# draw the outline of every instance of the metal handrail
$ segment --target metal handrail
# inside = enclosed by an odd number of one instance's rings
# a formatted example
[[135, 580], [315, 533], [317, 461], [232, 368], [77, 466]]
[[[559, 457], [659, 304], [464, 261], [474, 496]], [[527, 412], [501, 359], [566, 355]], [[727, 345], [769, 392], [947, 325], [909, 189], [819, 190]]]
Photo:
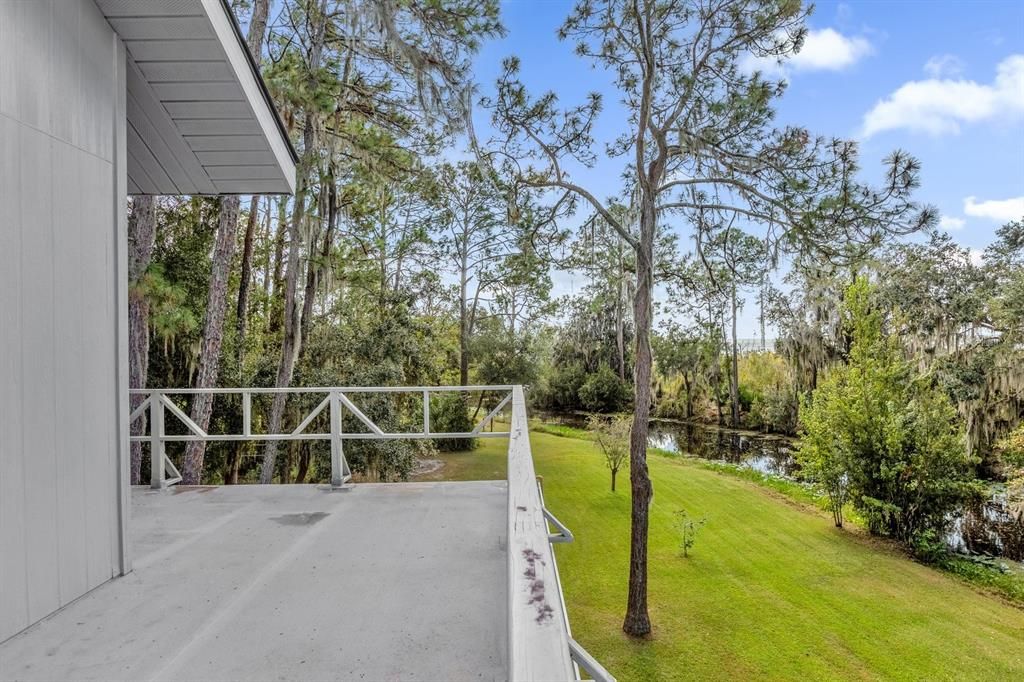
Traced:
[[[616, 682], [616, 678], [609, 673], [602, 665], [573, 638], [569, 621], [567, 608], [565, 604], [564, 593], [560, 578], [555, 554], [553, 551], [551, 557], [557, 584], [557, 596], [562, 610], [565, 628], [568, 638], [568, 644], [575, 680], [582, 680], [581, 669], [590, 675], [592, 679], [598, 682]], [[556, 518], [546, 507], [544, 503], [542, 478], [538, 477], [537, 482], [538, 492], [546, 519], [558, 528], [560, 533], [549, 533], [549, 542], [554, 543], [574, 542], [575, 538], [569, 529]]]
[[[591, 678], [597, 682], [616, 682], [616, 678], [608, 671], [588, 652], [575, 640], [570, 638], [569, 645], [571, 658], [576, 664], [591, 676]], [[577, 674], [577, 680], [581, 678]]]

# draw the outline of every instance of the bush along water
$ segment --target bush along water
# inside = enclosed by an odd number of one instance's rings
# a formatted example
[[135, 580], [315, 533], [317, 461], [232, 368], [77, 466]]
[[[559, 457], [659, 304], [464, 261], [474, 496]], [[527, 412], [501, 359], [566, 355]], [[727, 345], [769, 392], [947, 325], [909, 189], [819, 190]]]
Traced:
[[852, 341], [848, 362], [831, 371], [800, 409], [803, 435], [795, 454], [805, 473], [819, 482], [826, 489], [836, 525], [843, 525], [842, 509], [848, 500], [873, 534], [891, 537], [911, 547], [920, 558], [934, 561], [953, 510], [983, 493], [972, 477], [972, 461], [965, 453], [964, 436], [949, 398], [926, 376], [918, 375], [905, 359], [896, 339], [885, 332], [885, 318], [874, 302], [872, 287], [861, 277], [846, 292], [843, 310], [843, 324]]

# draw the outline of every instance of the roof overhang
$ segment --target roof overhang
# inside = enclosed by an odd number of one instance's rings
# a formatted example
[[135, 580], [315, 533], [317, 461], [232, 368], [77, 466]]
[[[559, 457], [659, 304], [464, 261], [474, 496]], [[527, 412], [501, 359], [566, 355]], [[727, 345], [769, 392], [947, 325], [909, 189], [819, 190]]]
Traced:
[[163, 195], [186, 194], [294, 194], [297, 157], [226, 0], [94, 0], [127, 48], [127, 168], [129, 193]]

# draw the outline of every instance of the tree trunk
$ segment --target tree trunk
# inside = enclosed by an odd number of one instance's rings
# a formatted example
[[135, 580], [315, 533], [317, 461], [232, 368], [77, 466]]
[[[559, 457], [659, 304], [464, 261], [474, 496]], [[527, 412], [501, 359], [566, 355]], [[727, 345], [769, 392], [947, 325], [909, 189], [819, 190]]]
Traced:
[[244, 349], [248, 308], [248, 296], [252, 275], [253, 244], [255, 231], [258, 221], [259, 208], [261, 196], [253, 196], [251, 204], [244, 238], [239, 287], [236, 310], [237, 361], [239, 370], [239, 374], [241, 378], [244, 355]]
[[261, 60], [262, 45], [268, 21], [270, 0], [254, 0], [252, 14], [250, 18], [246, 41], [249, 49], [257, 64], [259, 64]]
[[[326, 209], [327, 225], [324, 231], [323, 245], [319, 255], [319, 261], [307, 267], [307, 278], [303, 302], [303, 310], [301, 320], [301, 338], [308, 338], [308, 333], [313, 314], [313, 307], [319, 285], [323, 278], [323, 273], [330, 258], [338, 214], [337, 207], [337, 199], [333, 169], [331, 168], [326, 179]], [[324, 208], [322, 200], [317, 218], [318, 225], [324, 219]], [[310, 236], [311, 251], [319, 238], [319, 233]], [[303, 357], [301, 349], [299, 358]], [[321, 197], [325, 196], [321, 191]]]
[[611, 491], [614, 492], [616, 491], [616, 483], [617, 469], [611, 469]]
[[284, 283], [284, 253], [286, 234], [289, 230], [286, 211], [286, 199], [280, 199], [278, 210], [278, 218], [274, 243], [273, 269], [272, 276], [272, 290], [274, 302], [268, 296], [267, 323], [267, 331], [272, 334], [281, 328], [281, 318], [276, 313], [276, 300], [280, 298]]
[[[235, 251], [240, 201], [239, 196], [227, 196], [220, 199], [217, 234], [212, 263], [202, 338], [202, 343], [195, 383], [195, 388], [212, 388], [217, 382], [227, 299], [228, 281]], [[259, 63], [269, 10], [269, 0], [255, 0], [247, 37], [247, 46], [255, 60]], [[206, 444], [204, 441], [193, 441], [186, 444], [182, 475], [182, 482], [187, 485], [196, 485], [201, 481]], [[207, 430], [212, 410], [213, 397], [209, 394], [196, 394], [193, 401], [190, 417], [203, 431]], [[251, 259], [252, 232], [255, 228], [255, 218], [251, 215], [247, 226], [246, 239], [247, 257], [243, 265], [243, 285], [247, 290]], [[253, 210], [258, 207], [258, 198], [253, 198]], [[244, 306], [239, 317], [244, 326]], [[240, 290], [239, 305], [244, 305], [244, 300]], [[239, 343], [239, 360], [243, 348]]]
[[[264, 224], [262, 241], [264, 246], [264, 256], [262, 272], [262, 312], [265, 320], [269, 315], [270, 287], [273, 276], [273, 249], [270, 248], [270, 244], [276, 241], [274, 230], [272, 226], [271, 212], [271, 201], [268, 197], [266, 214]], [[285, 200], [281, 199], [278, 203], [283, 204]]]
[[[153, 196], [135, 196], [132, 200], [132, 209], [128, 224], [128, 276], [129, 296], [128, 305], [129, 327], [129, 388], [142, 389], [146, 387], [148, 370], [149, 333], [148, 325], [149, 305], [143, 293], [137, 289], [139, 282], [149, 266], [155, 242], [155, 201]], [[142, 442], [132, 442], [130, 451], [131, 483], [135, 485], [141, 483]], [[131, 424], [131, 432], [133, 436], [143, 435], [146, 427], [146, 413]], [[134, 411], [142, 401], [141, 396], [132, 396], [129, 409]]]
[[[220, 199], [218, 225], [212, 263], [206, 310], [204, 317], [201, 348], [194, 388], [213, 388], [217, 382], [227, 300], [228, 282], [235, 249], [240, 199], [236, 196], [227, 196]], [[182, 475], [182, 483], [189, 485], [198, 485], [201, 481], [206, 444], [204, 441], [190, 441], [186, 445]], [[208, 429], [212, 409], [213, 395], [205, 393], [194, 395], [190, 417], [204, 432]]]
[[223, 472], [223, 480], [225, 485], [234, 485], [238, 483], [240, 465], [243, 455], [250, 445], [240, 441], [227, 455]]
[[[306, 107], [303, 134], [303, 155], [297, 169], [295, 204], [293, 218], [289, 227], [290, 244], [285, 279], [284, 314], [284, 332], [281, 351], [281, 357], [275, 383], [275, 387], [284, 388], [290, 385], [296, 360], [301, 347], [301, 321], [296, 296], [301, 265], [300, 252], [302, 245], [302, 226], [305, 215], [305, 195], [308, 189], [308, 183], [316, 158], [316, 139], [317, 113], [310, 107]], [[317, 90], [322, 53], [326, 35], [326, 0], [321, 0], [317, 7], [311, 7], [311, 27], [312, 41], [309, 52], [308, 83], [311, 93]], [[271, 440], [265, 444], [259, 482], [266, 484], [271, 483], [274, 475], [278, 444]], [[268, 427], [268, 433], [278, 433], [281, 427], [286, 397], [286, 393], [276, 393], [273, 400]]]
[[[319, 226], [321, 218], [318, 214], [310, 218], [309, 222], [317, 225], [316, 229], [311, 229], [311, 233], [308, 238], [309, 248], [309, 259], [306, 266], [306, 279], [303, 290], [302, 303], [302, 308], [299, 318], [300, 322], [299, 329], [299, 339], [308, 339], [309, 332], [316, 296], [316, 292], [319, 280], [319, 271], [320, 267], [315, 260], [314, 254], [320, 238]], [[300, 342], [296, 357], [297, 361], [302, 358], [305, 350]]]
[[[468, 375], [469, 371], [469, 352], [468, 348], [469, 338], [469, 315], [467, 298], [468, 294], [468, 238], [464, 238], [461, 260], [460, 273], [460, 312], [459, 347], [460, 385], [465, 386], [469, 385]], [[463, 235], [467, 234], [464, 229]]]
[[[304, 132], [305, 152], [298, 174], [295, 207], [289, 229], [289, 244], [284, 286], [284, 331], [279, 365], [275, 383], [278, 388], [288, 387], [292, 379], [295, 363], [301, 348], [301, 312], [297, 299], [297, 287], [302, 265], [300, 253], [302, 247], [301, 226], [305, 216], [305, 197], [310, 166], [314, 158], [314, 123], [310, 117], [306, 123]], [[272, 440], [265, 443], [259, 482], [266, 484], [273, 481], [278, 443]], [[276, 433], [280, 431], [287, 394], [276, 392], [272, 403], [267, 433]]]
[[[296, 299], [297, 282], [301, 265], [299, 256], [300, 242], [297, 225], [303, 212], [298, 206], [303, 203], [301, 194], [298, 194], [293, 226], [290, 230], [292, 236], [289, 251], [285, 279], [284, 328], [280, 360], [275, 382], [275, 387], [286, 387], [290, 385], [295, 362], [300, 345], [300, 322]], [[277, 449], [277, 441], [267, 441], [264, 450], [260, 479], [261, 483], [271, 483], [273, 479]], [[286, 397], [285, 393], [276, 393], [273, 399], [268, 428], [269, 433], [280, 433]]]
[[759, 314], [760, 336], [760, 349], [762, 352], [766, 351], [766, 331], [765, 308], [766, 284], [766, 279], [767, 275], [762, 274], [759, 295]]
[[615, 307], [616, 317], [616, 340], [619, 378], [624, 381], [625, 379], [625, 359], [624, 310], [623, 312], [625, 294], [624, 290], [625, 286], [625, 275], [622, 254], [622, 249], [621, 240], [617, 240], [618, 267], [619, 267]]
[[686, 394], [686, 419], [692, 419], [693, 415], [693, 400], [691, 382], [687, 373], [684, 373], [683, 378]]
[[653, 247], [656, 216], [653, 196], [644, 196], [640, 225], [640, 242], [637, 254], [637, 278], [634, 302], [635, 344], [634, 385], [634, 416], [630, 437], [630, 477], [632, 496], [630, 565], [627, 611], [623, 626], [623, 631], [632, 636], [644, 636], [650, 633], [651, 627], [647, 605], [647, 560], [649, 517], [649, 507], [653, 492], [646, 460], [647, 441], [650, 411], [652, 358], [650, 339], [652, 319], [653, 271]]
[[[248, 305], [248, 294], [251, 282], [253, 238], [258, 219], [260, 196], [253, 196], [250, 208], [250, 215], [247, 225], [243, 250], [242, 270], [238, 297], [236, 326], [238, 351], [237, 356], [240, 378], [242, 372]], [[254, 0], [246, 38], [247, 46], [257, 65], [261, 63], [262, 47], [267, 27], [270, 5], [270, 0]], [[267, 206], [269, 226], [270, 202], [268, 198]], [[237, 480], [237, 467], [234, 472]]]
[[298, 469], [295, 482], [299, 484], [305, 483], [309, 467], [311, 454], [308, 442], [302, 442], [299, 453]]
[[735, 280], [732, 285], [731, 294], [731, 339], [732, 343], [731, 360], [730, 392], [731, 408], [731, 425], [735, 428], [739, 426], [740, 407], [739, 402], [738, 367], [737, 311], [737, 292]]

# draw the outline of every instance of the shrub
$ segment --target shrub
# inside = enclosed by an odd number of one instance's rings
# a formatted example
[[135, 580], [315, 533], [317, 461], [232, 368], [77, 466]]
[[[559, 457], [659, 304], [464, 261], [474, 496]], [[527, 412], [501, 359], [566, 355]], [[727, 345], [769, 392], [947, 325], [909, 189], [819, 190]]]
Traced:
[[555, 366], [550, 376], [547, 387], [547, 395], [543, 401], [547, 407], [556, 410], [574, 410], [579, 408], [579, 392], [581, 387], [587, 379], [587, 375], [584, 369], [577, 363], [564, 366]]
[[[447, 392], [431, 398], [431, 431], [438, 433], [446, 432], [451, 433], [471, 432], [475, 425], [471, 420], [466, 394], [456, 392]], [[461, 451], [474, 449], [477, 445], [477, 439], [466, 438], [460, 439], [445, 438], [434, 440], [434, 444], [437, 449], [443, 451]]]
[[739, 388], [739, 399], [740, 407], [743, 412], [749, 412], [753, 403], [761, 397], [761, 394], [749, 386], [740, 383]]
[[789, 434], [795, 434], [797, 430], [797, 420], [799, 409], [799, 402], [796, 392], [788, 387], [769, 387], [763, 394], [756, 397], [752, 403], [749, 418], [750, 425], [762, 428], [767, 431]]
[[589, 376], [580, 388], [578, 393], [580, 404], [588, 411], [607, 413], [621, 411], [628, 403], [630, 392], [629, 386], [607, 365], [601, 365], [597, 371]]
[[934, 529], [927, 529], [918, 533], [911, 541], [911, 549], [915, 558], [924, 563], [933, 564], [941, 563], [949, 552], [948, 547], [943, 536]]

